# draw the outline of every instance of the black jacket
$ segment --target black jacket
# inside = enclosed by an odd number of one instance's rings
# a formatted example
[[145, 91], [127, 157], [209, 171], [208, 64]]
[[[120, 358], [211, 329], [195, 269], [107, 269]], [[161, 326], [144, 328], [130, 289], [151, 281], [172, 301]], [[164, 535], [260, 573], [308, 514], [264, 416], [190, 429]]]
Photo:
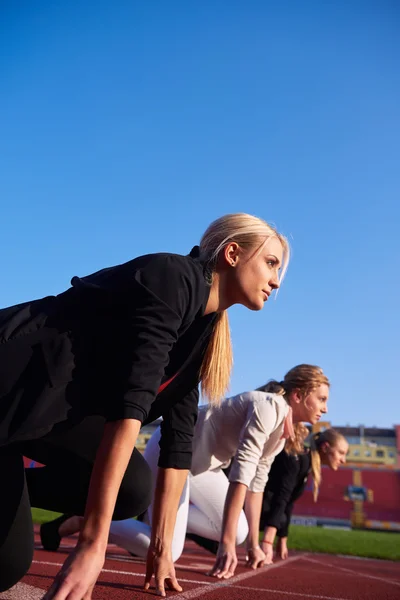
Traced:
[[[83, 278], [73, 277], [71, 288], [62, 294], [0, 310], [0, 445], [41, 437], [59, 422], [76, 422], [88, 415], [99, 414], [110, 420], [133, 418], [146, 423], [163, 416], [160, 467], [190, 468], [191, 442], [197, 414], [199, 370], [216, 314], [203, 316], [210, 290], [208, 269], [198, 259], [198, 248], [194, 248], [190, 255], [156, 254], [143, 256], [118, 266], [108, 268]], [[174, 376], [173, 381], [159, 394], [160, 384]]]
[[267, 526], [277, 527], [277, 537], [287, 537], [294, 503], [302, 494], [305, 488], [311, 467], [311, 457], [309, 452], [296, 456], [290, 455], [284, 450], [277, 455], [272, 464], [267, 484], [264, 492], [261, 522], [261, 528], [263, 529]]

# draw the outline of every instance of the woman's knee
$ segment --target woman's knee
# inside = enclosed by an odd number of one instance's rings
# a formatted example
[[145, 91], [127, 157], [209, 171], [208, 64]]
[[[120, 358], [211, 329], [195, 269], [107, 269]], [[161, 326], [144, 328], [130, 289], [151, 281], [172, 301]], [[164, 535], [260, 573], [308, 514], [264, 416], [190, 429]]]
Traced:
[[174, 544], [172, 544], [172, 561], [175, 563], [181, 556], [183, 551], [183, 547], [182, 545], [174, 547]]
[[243, 513], [242, 513], [241, 517], [240, 517], [237, 529], [236, 540], [236, 545], [241, 545], [246, 539], [248, 535], [249, 529], [248, 525], [247, 520]]
[[151, 503], [152, 497], [152, 474], [150, 468], [140, 453], [135, 449], [121, 484], [113, 517], [113, 520], [121, 520], [133, 517], [145, 512]]
[[29, 570], [33, 559], [33, 545], [27, 539], [25, 544], [9, 548], [4, 546], [0, 550], [0, 592], [8, 590], [21, 580]]
[[34, 548], [33, 529], [31, 510], [26, 486], [22, 456], [15, 455], [6, 451], [0, 453], [0, 461], [2, 468], [2, 475], [7, 483], [7, 492], [3, 498], [0, 528], [0, 592], [8, 590], [24, 576], [31, 566]]

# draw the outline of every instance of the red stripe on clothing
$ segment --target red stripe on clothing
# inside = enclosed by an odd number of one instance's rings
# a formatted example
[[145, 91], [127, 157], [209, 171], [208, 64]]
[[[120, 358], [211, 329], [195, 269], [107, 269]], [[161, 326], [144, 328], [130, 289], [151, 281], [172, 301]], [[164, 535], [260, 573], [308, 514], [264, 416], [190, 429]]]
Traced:
[[162, 392], [172, 381], [176, 376], [175, 374], [173, 377], [172, 377], [168, 380], [161, 384], [158, 390], [158, 394]]

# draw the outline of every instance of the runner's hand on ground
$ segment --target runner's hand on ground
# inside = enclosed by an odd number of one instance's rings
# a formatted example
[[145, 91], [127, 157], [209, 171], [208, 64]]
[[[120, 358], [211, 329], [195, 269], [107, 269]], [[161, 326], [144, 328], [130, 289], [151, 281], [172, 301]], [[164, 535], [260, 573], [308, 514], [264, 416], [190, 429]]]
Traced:
[[170, 553], [157, 555], [154, 550], [150, 547], [147, 555], [146, 568], [146, 572], [144, 588], [147, 591], [150, 587], [152, 577], [154, 574], [156, 591], [158, 595], [165, 597], [166, 596], [165, 587], [172, 591], [182, 591], [182, 587], [180, 586], [176, 577], [174, 565]]
[[238, 562], [236, 553], [236, 549], [235, 545], [226, 544], [220, 543], [215, 563], [208, 575], [216, 577], [221, 578], [227, 579], [233, 576]]
[[277, 546], [276, 550], [279, 557], [284, 560], [288, 558], [287, 537], [283, 538], [278, 538]]
[[250, 548], [247, 551], [246, 562], [246, 566], [255, 569], [264, 566], [265, 562], [266, 556], [264, 552], [259, 545], [258, 547]]
[[105, 551], [100, 549], [96, 546], [81, 543], [77, 545], [65, 561], [62, 567], [56, 577], [52, 585], [44, 596], [42, 600], [64, 600], [72, 598], [81, 600], [91, 600], [94, 586], [103, 567], [105, 559]]
[[273, 563], [273, 545], [264, 541], [260, 544], [262, 549], [265, 554], [265, 560], [263, 564], [268, 565]]

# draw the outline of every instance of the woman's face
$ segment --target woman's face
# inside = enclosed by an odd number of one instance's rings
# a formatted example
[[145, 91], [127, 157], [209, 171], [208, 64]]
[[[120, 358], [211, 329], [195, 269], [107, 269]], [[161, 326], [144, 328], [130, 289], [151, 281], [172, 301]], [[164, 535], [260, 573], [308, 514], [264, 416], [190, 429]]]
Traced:
[[321, 460], [322, 464], [327, 465], [331, 470], [337, 471], [339, 467], [346, 463], [346, 457], [348, 452], [349, 446], [347, 441], [343, 438], [339, 438], [333, 447], [327, 442], [321, 446], [320, 452]]
[[235, 244], [230, 244], [227, 248], [224, 256], [227, 267], [225, 285], [225, 294], [231, 304], [241, 304], [252, 310], [261, 310], [273, 290], [279, 288], [279, 270], [282, 265], [283, 255], [282, 245], [278, 238], [272, 237], [266, 241], [260, 252], [256, 247], [245, 251]]
[[318, 422], [322, 416], [328, 412], [327, 405], [329, 394], [329, 386], [325, 384], [322, 384], [310, 392], [304, 399], [302, 403], [303, 412], [303, 416], [301, 420], [314, 424]]

